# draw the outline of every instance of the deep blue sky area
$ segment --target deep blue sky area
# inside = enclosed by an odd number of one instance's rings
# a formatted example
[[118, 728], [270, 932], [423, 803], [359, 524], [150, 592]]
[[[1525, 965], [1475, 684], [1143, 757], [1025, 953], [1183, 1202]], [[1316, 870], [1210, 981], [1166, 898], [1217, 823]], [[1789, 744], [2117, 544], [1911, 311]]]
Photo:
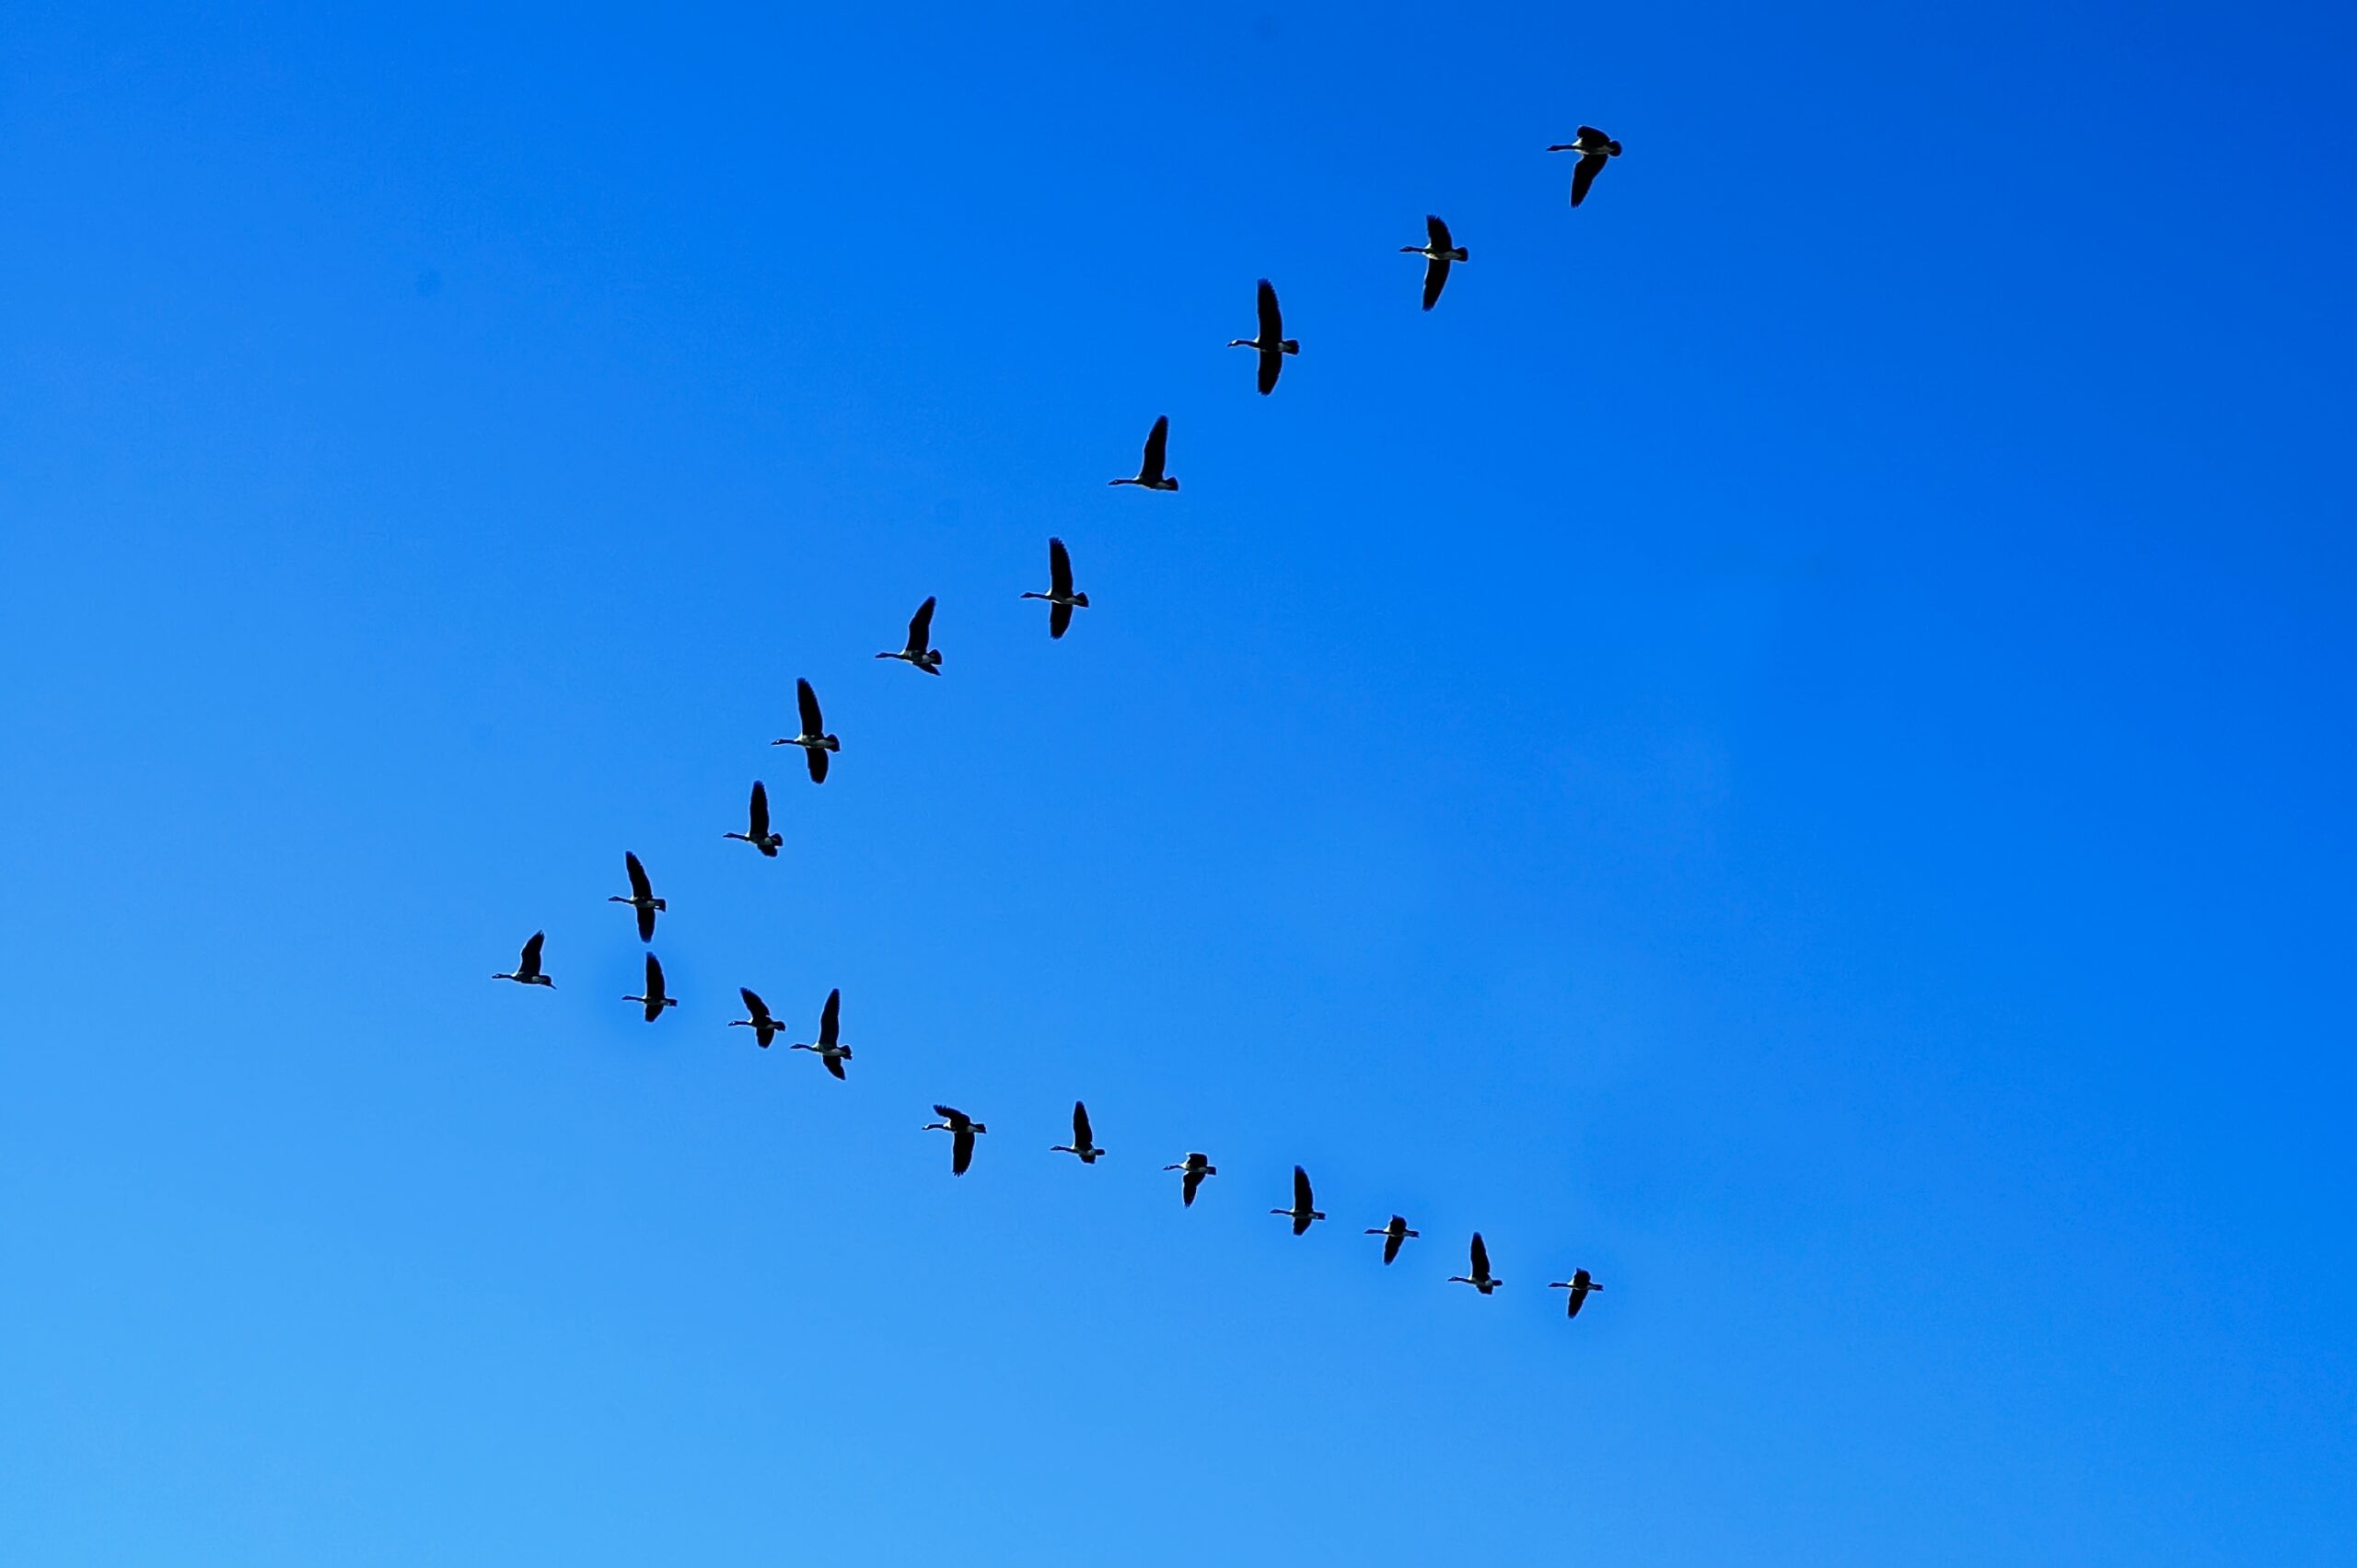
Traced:
[[[2357, 24], [2326, 6], [1748, 5], [1637, 7], [10, 6], [0, 44], [0, 1558], [29, 1564], [1225, 1563], [2344, 1564], [2357, 1535], [2356, 896], [2356, 184], [2346, 124]], [[740, 984], [762, 991], [800, 1040], [840, 985], [851, 1079], [726, 1028]], [[653, 869], [677, 1010], [643, 1024], [622, 851]], [[1267, 400], [1238, 351], [1265, 275], [1305, 348]], [[795, 676], [814, 680], [844, 747], [822, 788], [787, 750]], [[1095, 602], [1052, 644], [1037, 603], [1056, 533]], [[1576, 212], [1557, 143], [1588, 122], [1626, 143]], [[1416, 308], [1425, 213], [1471, 250], [1434, 313]], [[1177, 495], [1107, 487], [1167, 412]], [[946, 675], [876, 661], [930, 593]], [[723, 840], [759, 776], [786, 842], [774, 863]], [[953, 1181], [934, 1100], [989, 1121], [973, 1171]], [[1298, 1241], [1273, 1217], [1298, 1161], [1333, 1219]], [[1112, 1156], [1091, 1169], [1049, 1152], [1080, 1096]], [[1479, 1227], [1506, 1285], [1491, 1299], [1446, 1283]], [[1198, 1147], [1222, 1169], [1190, 1211], [1160, 1167]], [[541, 926], [553, 991], [492, 984]], [[1389, 1270], [1363, 1231], [1397, 1210], [1424, 1233]], [[1573, 1323], [1546, 1284], [1580, 1265], [1608, 1284]]]

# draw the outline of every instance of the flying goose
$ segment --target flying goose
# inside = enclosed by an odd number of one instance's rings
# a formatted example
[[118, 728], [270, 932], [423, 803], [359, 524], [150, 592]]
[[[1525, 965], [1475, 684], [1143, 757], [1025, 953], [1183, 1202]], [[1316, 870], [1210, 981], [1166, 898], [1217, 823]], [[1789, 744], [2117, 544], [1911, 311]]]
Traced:
[[1420, 1232], [1408, 1226], [1403, 1217], [1394, 1214], [1385, 1227], [1366, 1229], [1363, 1234], [1386, 1237], [1382, 1261], [1387, 1266], [1396, 1260], [1404, 1239], [1420, 1236]]
[[1600, 1283], [1595, 1281], [1585, 1268], [1574, 1269], [1572, 1279], [1565, 1282], [1550, 1282], [1549, 1288], [1564, 1288], [1570, 1293], [1567, 1301], [1567, 1318], [1576, 1318], [1586, 1297], [1591, 1292], [1604, 1288]]
[[1453, 246], [1447, 226], [1439, 216], [1427, 215], [1428, 242], [1425, 247], [1400, 247], [1401, 253], [1421, 255], [1426, 259], [1422, 296], [1422, 309], [1428, 312], [1434, 308], [1448, 278], [1451, 262], [1468, 261], [1469, 253], [1464, 248]]
[[731, 1027], [747, 1027], [753, 1029], [758, 1046], [765, 1050], [769, 1048], [781, 1027], [760, 996], [749, 988], [740, 988], [740, 996], [749, 1014], [747, 1018], [729, 1021]]
[[1274, 391], [1282, 368], [1283, 355], [1299, 354], [1298, 341], [1283, 338], [1281, 314], [1273, 285], [1265, 278], [1258, 283], [1258, 311], [1259, 335], [1253, 340], [1231, 340], [1228, 346], [1245, 346], [1258, 352], [1258, 390], [1264, 396]]
[[953, 1175], [961, 1176], [969, 1169], [974, 1150], [976, 1135], [987, 1133], [986, 1125], [948, 1106], [937, 1104], [933, 1109], [944, 1121], [927, 1124], [923, 1130], [940, 1130], [949, 1132], [953, 1137]]
[[1470, 1273], [1466, 1276], [1452, 1276], [1447, 1283], [1467, 1283], [1487, 1297], [1503, 1281], [1492, 1277], [1487, 1251], [1480, 1233], [1473, 1233], [1470, 1248]]
[[797, 737], [776, 739], [772, 745], [798, 745], [805, 749], [810, 779], [815, 783], [824, 783], [828, 771], [828, 753], [840, 750], [839, 738], [825, 731], [819, 705], [814, 691], [807, 679], [797, 679], [797, 696], [801, 731]]
[[544, 943], [544, 932], [536, 932], [522, 947], [517, 970], [513, 972], [494, 974], [493, 979], [515, 981], [522, 984], [552, 987], [552, 980], [541, 970], [541, 955]]
[[1306, 1233], [1313, 1222], [1327, 1218], [1326, 1214], [1315, 1209], [1311, 1183], [1303, 1167], [1296, 1165], [1294, 1171], [1294, 1201], [1291, 1209], [1272, 1209], [1270, 1214], [1290, 1217], [1292, 1223], [1293, 1234], [1297, 1237]]
[[731, 832], [724, 834], [724, 839], [748, 842], [765, 856], [774, 858], [783, 841], [782, 836], [772, 831], [768, 799], [764, 784], [757, 779], [752, 784], [749, 797], [748, 831], [742, 833]]
[[846, 1079], [842, 1063], [852, 1058], [852, 1050], [839, 1043], [841, 992], [839, 988], [831, 990], [823, 1007], [818, 1040], [815, 1043], [793, 1043], [789, 1049], [812, 1051], [819, 1056], [830, 1073], [840, 1080]]
[[1049, 545], [1051, 571], [1051, 590], [1044, 594], [1028, 591], [1019, 596], [1025, 599], [1039, 599], [1051, 604], [1050, 628], [1051, 639], [1061, 639], [1069, 628], [1073, 609], [1088, 607], [1088, 595], [1074, 592], [1069, 555], [1061, 539], [1051, 537]]
[[658, 958], [650, 952], [645, 957], [645, 988], [643, 994], [624, 996], [623, 1000], [643, 1003], [645, 1020], [650, 1023], [657, 1020], [665, 1009], [678, 1005], [677, 1000], [666, 994], [664, 975]]
[[651, 942], [655, 931], [656, 912], [667, 910], [667, 901], [652, 895], [650, 879], [634, 853], [626, 852], [626, 871], [633, 891], [629, 897], [610, 896], [609, 901], [632, 905], [636, 912], [637, 931], [643, 942]]
[[1574, 168], [1570, 195], [1570, 204], [1575, 208], [1582, 203], [1595, 178], [1608, 158], [1620, 156], [1622, 144], [1593, 126], [1580, 126], [1573, 143], [1549, 146], [1549, 152], [1572, 151], [1581, 155]]
[[1169, 422], [1167, 414], [1157, 418], [1144, 444], [1139, 474], [1133, 478], [1120, 478], [1108, 482], [1112, 485], [1136, 485], [1150, 489], [1175, 492], [1180, 488], [1177, 478], [1167, 476], [1165, 471]]
[[942, 654], [930, 646], [930, 628], [936, 600], [929, 596], [918, 609], [909, 624], [907, 645], [903, 650], [878, 652], [875, 657], [902, 660], [929, 674], [939, 675]]
[[1207, 1156], [1199, 1152], [1190, 1152], [1182, 1162], [1163, 1167], [1166, 1171], [1182, 1171], [1182, 1203], [1190, 1208], [1203, 1179], [1217, 1173], [1217, 1167], [1209, 1162]]
[[1073, 1143], [1066, 1145], [1053, 1145], [1051, 1152], [1064, 1152], [1073, 1154], [1084, 1163], [1092, 1165], [1107, 1152], [1094, 1145], [1090, 1121], [1084, 1102], [1076, 1100], [1073, 1111]]

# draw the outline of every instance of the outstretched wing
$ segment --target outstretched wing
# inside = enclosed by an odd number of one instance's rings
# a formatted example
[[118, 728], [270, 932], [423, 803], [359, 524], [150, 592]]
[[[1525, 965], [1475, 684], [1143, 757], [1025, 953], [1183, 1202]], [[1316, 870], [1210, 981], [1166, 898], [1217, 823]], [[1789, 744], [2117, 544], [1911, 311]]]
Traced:
[[1398, 1230], [1388, 1230], [1386, 1234], [1383, 1260], [1387, 1265], [1394, 1261], [1405, 1239], [1404, 1232]]
[[1270, 280], [1259, 280], [1257, 300], [1260, 340], [1263, 344], [1272, 345], [1282, 340], [1283, 335], [1281, 313], [1276, 294]]
[[823, 1007], [818, 1042], [820, 1046], [831, 1047], [838, 1043], [839, 1034], [841, 993], [839, 988], [831, 990]]
[[1583, 125], [1577, 128], [1575, 140], [1580, 145], [1588, 146], [1603, 144], [1610, 140], [1609, 136], [1599, 128], [1588, 125]]
[[797, 678], [797, 704], [803, 733], [806, 737], [819, 737], [824, 733], [823, 720], [819, 704], [813, 689], [807, 679]]
[[1073, 608], [1068, 602], [1059, 601], [1052, 604], [1051, 610], [1050, 627], [1051, 639], [1060, 639], [1064, 635], [1072, 621]]
[[1297, 1214], [1306, 1214], [1314, 1209], [1312, 1187], [1305, 1168], [1297, 1165], [1294, 1173], [1294, 1208]]
[[1426, 312], [1433, 309], [1442, 293], [1449, 274], [1451, 263], [1446, 259], [1428, 259], [1423, 279], [1422, 308]]
[[976, 1139], [971, 1131], [962, 1126], [953, 1133], [953, 1176], [962, 1176], [970, 1167], [974, 1151]]
[[1272, 346], [1260, 351], [1258, 359], [1257, 385], [1259, 392], [1264, 396], [1272, 392], [1282, 371], [1283, 356], [1281, 349]]
[[643, 942], [651, 942], [656, 925], [656, 912], [651, 902], [636, 905], [635, 912], [637, 932]]
[[1449, 230], [1444, 221], [1436, 215], [1427, 215], [1428, 239], [1432, 249], [1445, 251], [1454, 249]]
[[1470, 1248], [1471, 1272], [1477, 1280], [1489, 1277], [1490, 1264], [1485, 1244], [1480, 1232], [1475, 1232], [1472, 1237]]
[[928, 597], [914, 614], [909, 625], [909, 634], [906, 651], [911, 655], [921, 655], [927, 651], [930, 642], [930, 628], [936, 602], [935, 597]]
[[1074, 1108], [1073, 1121], [1074, 1148], [1085, 1149], [1093, 1146], [1093, 1136], [1089, 1118], [1084, 1102], [1076, 1100]]
[[762, 999], [749, 988], [740, 988], [740, 996], [748, 1011], [749, 1020], [758, 1027], [771, 1023], [771, 1016]]
[[1567, 1293], [1568, 1300], [1567, 1318], [1575, 1318], [1582, 1307], [1587, 1290], [1575, 1283]]
[[764, 783], [757, 780], [751, 785], [749, 813], [749, 834], [756, 841], [766, 839], [770, 831], [770, 809]]
[[1052, 597], [1068, 598], [1072, 595], [1074, 579], [1069, 554], [1061, 538], [1051, 537], [1049, 545], [1051, 571], [1051, 592]]
[[1148, 484], [1157, 484], [1165, 479], [1169, 421], [1167, 415], [1158, 416], [1144, 444], [1139, 480]]
[[1182, 1204], [1190, 1207], [1195, 1198], [1197, 1191], [1204, 1178], [1201, 1168], [1190, 1166], [1186, 1169], [1182, 1179]]
[[822, 1059], [828, 1071], [841, 1081], [847, 1081], [844, 1068], [842, 1060], [838, 1057], [829, 1056]]
[[518, 969], [518, 978], [529, 979], [540, 974], [541, 956], [545, 936], [544, 932], [536, 932], [522, 947]]
[[633, 898], [642, 900], [652, 898], [651, 882], [642, 864], [633, 852], [626, 852], [626, 871]]
[[953, 1124], [953, 1128], [965, 1124], [968, 1120], [963, 1113], [947, 1105], [936, 1103], [933, 1108], [936, 1114], [947, 1121]]
[[664, 975], [659, 960], [656, 955], [650, 953], [645, 956], [645, 974], [644, 995], [651, 1005], [666, 995]]
[[[1574, 168], [1571, 190], [1570, 203], [1575, 208], [1583, 203], [1595, 178], [1607, 161], [1606, 154], [1599, 152], [1583, 154]], [[1585, 139], [1590, 133], [1584, 127], [1581, 134]]]
[[829, 752], [821, 748], [812, 747], [805, 749], [806, 762], [809, 777], [814, 784], [823, 784], [827, 776], [829, 766]]

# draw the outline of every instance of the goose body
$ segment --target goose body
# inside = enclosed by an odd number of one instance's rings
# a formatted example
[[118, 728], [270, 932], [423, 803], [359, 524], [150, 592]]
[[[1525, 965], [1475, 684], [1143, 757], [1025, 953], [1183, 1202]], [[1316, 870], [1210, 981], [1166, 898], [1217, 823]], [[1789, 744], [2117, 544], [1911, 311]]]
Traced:
[[841, 1080], [845, 1080], [846, 1074], [842, 1063], [852, 1058], [851, 1049], [839, 1043], [841, 993], [838, 988], [831, 991], [823, 1006], [818, 1039], [815, 1042], [791, 1044], [790, 1049], [811, 1051], [819, 1058], [830, 1074]]
[[901, 660], [929, 674], [939, 675], [942, 662], [942, 654], [930, 645], [930, 627], [936, 602], [935, 598], [929, 597], [918, 609], [909, 624], [907, 644], [903, 649], [897, 651], [888, 650], [876, 654], [877, 658]]
[[649, 877], [638, 857], [632, 852], [625, 852], [626, 873], [632, 889], [630, 896], [610, 896], [609, 901], [631, 905], [635, 912], [637, 931], [643, 942], [651, 942], [655, 930], [656, 913], [668, 909], [667, 901], [653, 895]]
[[804, 749], [812, 783], [823, 783], [827, 777], [830, 753], [840, 751], [840, 742], [835, 735], [826, 732], [819, 704], [813, 689], [807, 679], [797, 679], [797, 703], [802, 733], [796, 736], [774, 740], [772, 745], [796, 745]]
[[1144, 443], [1139, 473], [1134, 477], [1115, 479], [1108, 482], [1112, 485], [1134, 485], [1150, 489], [1175, 492], [1180, 487], [1178, 479], [1167, 475], [1166, 470], [1169, 420], [1166, 414], [1157, 418]]
[[1487, 1250], [1481, 1235], [1477, 1231], [1472, 1236], [1469, 1251], [1470, 1268], [1468, 1275], [1451, 1277], [1448, 1283], [1464, 1283], [1473, 1286], [1477, 1291], [1487, 1297], [1504, 1282], [1492, 1276]]
[[1202, 1183], [1206, 1178], [1217, 1174], [1217, 1167], [1210, 1163], [1206, 1156], [1199, 1152], [1190, 1152], [1181, 1162], [1165, 1166], [1165, 1171], [1182, 1171], [1182, 1204], [1190, 1208]]
[[1464, 248], [1454, 246], [1447, 226], [1439, 216], [1427, 215], [1428, 242], [1422, 247], [1402, 247], [1401, 253], [1420, 255], [1426, 260], [1422, 294], [1422, 310], [1429, 311], [1434, 308], [1448, 278], [1451, 263], [1469, 260], [1469, 252]]
[[1083, 1164], [1092, 1165], [1107, 1152], [1094, 1144], [1091, 1126], [1085, 1102], [1075, 1100], [1073, 1111], [1073, 1141], [1071, 1144], [1051, 1146], [1051, 1152], [1063, 1152], [1074, 1155]]
[[1288, 1209], [1272, 1209], [1271, 1214], [1290, 1218], [1294, 1236], [1298, 1237], [1306, 1233], [1313, 1223], [1328, 1218], [1325, 1214], [1315, 1209], [1311, 1182], [1304, 1167], [1296, 1165], [1294, 1169], [1293, 1206]]
[[1569, 151], [1579, 155], [1573, 172], [1569, 203], [1576, 208], [1584, 202], [1595, 179], [1608, 158], [1620, 157], [1622, 144], [1594, 126], [1580, 126], [1573, 143], [1551, 145], [1547, 150], [1550, 152]]
[[1283, 355], [1299, 354], [1299, 342], [1283, 337], [1282, 317], [1275, 291], [1270, 281], [1264, 278], [1258, 283], [1257, 298], [1259, 333], [1253, 340], [1231, 340], [1228, 346], [1243, 346], [1255, 350], [1258, 355], [1257, 389], [1264, 396], [1273, 392], [1282, 370]]
[[552, 988], [552, 980], [541, 970], [541, 957], [545, 935], [544, 932], [537, 932], [522, 946], [517, 970], [511, 972], [493, 974], [493, 979]]
[[1395, 1260], [1405, 1239], [1418, 1237], [1421, 1233], [1408, 1226], [1403, 1217], [1394, 1214], [1385, 1226], [1366, 1229], [1363, 1234], [1386, 1237], [1382, 1260], [1387, 1266]]
[[740, 995], [749, 1016], [742, 1019], [730, 1020], [730, 1027], [747, 1027], [754, 1029], [758, 1047], [766, 1050], [771, 1046], [780, 1026], [761, 997], [749, 988], [740, 988]]
[[1061, 539], [1051, 537], [1049, 542], [1051, 588], [1046, 594], [1027, 590], [1021, 598], [1041, 600], [1051, 605], [1050, 628], [1051, 639], [1061, 640], [1070, 627], [1073, 610], [1077, 608], [1087, 608], [1089, 601], [1087, 594], [1074, 591], [1072, 567], [1068, 552]]
[[764, 783], [756, 779], [751, 786], [749, 807], [748, 829], [744, 833], [727, 832], [723, 838], [749, 843], [766, 857], [775, 858], [783, 841], [782, 836], [772, 830], [768, 798]]
[[1570, 1293], [1567, 1298], [1567, 1318], [1576, 1318], [1590, 1293], [1603, 1288], [1600, 1283], [1594, 1280], [1585, 1268], [1574, 1269], [1571, 1281], [1550, 1283], [1549, 1288], [1562, 1288]]
[[936, 1104], [933, 1109], [943, 1121], [927, 1124], [923, 1130], [940, 1130], [951, 1132], [953, 1154], [952, 1171], [954, 1176], [962, 1176], [970, 1168], [977, 1137], [988, 1132], [986, 1125], [946, 1105]]
[[665, 1009], [678, 1005], [677, 1000], [668, 995], [665, 987], [665, 979], [659, 960], [653, 953], [647, 953], [644, 962], [644, 989], [643, 993], [624, 996], [623, 1000], [643, 1004], [644, 1019], [651, 1024], [659, 1018]]

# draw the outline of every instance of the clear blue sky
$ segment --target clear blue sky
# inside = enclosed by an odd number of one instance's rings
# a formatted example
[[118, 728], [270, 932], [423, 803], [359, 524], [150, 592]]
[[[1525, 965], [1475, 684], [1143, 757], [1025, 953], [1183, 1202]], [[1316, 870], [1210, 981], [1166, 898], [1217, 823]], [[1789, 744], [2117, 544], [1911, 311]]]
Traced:
[[[1431, 7], [633, 8], [17, 6], [0, 29], [0, 826], [8, 870], [0, 1123], [0, 1541], [25, 1564], [1224, 1562], [2328, 1563], [2357, 1535], [2357, 1181], [2352, 1181], [2352, 331], [2351, 23], [2325, 6]], [[648, 1028], [620, 885], [630, 847], [672, 902], [656, 943], [684, 1005]], [[841, 985], [852, 1081], [723, 1027], [749, 983], [803, 1037]], [[1265, 274], [1306, 348], [1267, 401], [1236, 351]], [[823, 789], [779, 750], [802, 674], [845, 745]], [[1032, 603], [1055, 532], [1096, 603], [1058, 645]], [[1550, 144], [1587, 122], [1627, 144], [1577, 214]], [[1432, 210], [1473, 253], [1429, 317], [1407, 256]], [[1167, 412], [1178, 496], [1107, 488]], [[964, 1180], [921, 1124], [945, 1098], [993, 1126]], [[775, 864], [721, 840], [760, 775], [788, 842]], [[946, 676], [874, 661], [931, 593]], [[1298, 1242], [1267, 1214], [1300, 1160], [1334, 1220]], [[1090, 1171], [1045, 1152], [1080, 1094], [1114, 1157]], [[1508, 1286], [1490, 1301], [1445, 1283], [1478, 1225]], [[1223, 1167], [1191, 1213], [1156, 1167], [1196, 1146]], [[544, 924], [552, 993], [488, 981]], [[1399, 1209], [1425, 1233], [1387, 1272], [1360, 1230]], [[1584, 1263], [1609, 1285], [1574, 1325], [1542, 1284]]]

